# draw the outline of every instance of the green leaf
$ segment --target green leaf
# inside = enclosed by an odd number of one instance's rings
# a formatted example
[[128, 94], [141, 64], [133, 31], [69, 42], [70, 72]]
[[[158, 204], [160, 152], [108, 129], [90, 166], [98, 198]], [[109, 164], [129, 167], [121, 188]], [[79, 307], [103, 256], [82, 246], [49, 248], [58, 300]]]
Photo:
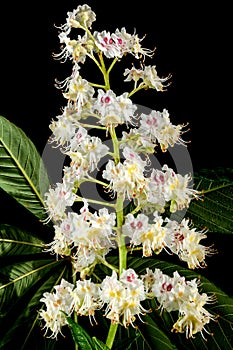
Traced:
[[206, 228], [211, 232], [227, 233], [229, 234], [233, 232], [232, 228], [233, 226], [233, 169], [222, 169], [221, 168], [214, 170], [203, 170], [194, 176], [194, 186], [196, 190], [204, 192], [202, 200], [193, 200], [188, 209], [186, 216], [190, 218], [196, 227], [200, 229]]
[[[32, 341], [31, 335], [35, 327], [39, 328], [38, 311], [41, 306], [40, 299], [44, 293], [52, 289], [55, 283], [60, 280], [65, 271], [65, 267], [61, 270], [61, 264], [52, 263], [49, 261], [39, 261], [34, 263], [30, 262], [18, 264], [17, 269], [15, 267], [4, 269], [5, 273], [10, 275], [10, 281], [6, 282], [0, 288], [0, 301], [1, 313], [0, 318], [1, 336], [0, 349], [12, 349], [16, 338], [17, 338], [18, 349], [23, 349], [23, 345], [27, 345], [28, 341]], [[43, 338], [44, 331], [40, 329], [40, 337]]]
[[[43, 332], [39, 326], [38, 313], [39, 308], [42, 307], [40, 300], [44, 292], [52, 290], [54, 285], [58, 283], [65, 274], [67, 270], [67, 263], [65, 259], [59, 260], [43, 252], [43, 245], [40, 240], [29, 233], [8, 225], [0, 225], [0, 322], [0, 349], [8, 350], [14, 348], [15, 340], [17, 338], [17, 349], [27, 349], [32, 348], [42, 350], [44, 345]], [[34, 341], [33, 335], [36, 334], [38, 341], [38, 348], [32, 344]], [[52, 346], [51, 342], [46, 342], [48, 349]]]
[[22, 130], [2, 116], [0, 116], [0, 187], [34, 215], [41, 220], [47, 217], [44, 206], [43, 197], [49, 186], [49, 181], [47, 172], [42, 159], [36, 148], [30, 139], [25, 134]]
[[95, 347], [94, 349], [97, 350], [110, 350], [107, 346], [106, 344], [105, 344], [100, 340], [95, 337], [92, 337], [92, 340]]
[[[122, 349], [126, 350], [130, 350], [133, 348], [135, 348], [137, 340], [140, 336], [140, 334], [136, 328], [136, 330], [131, 328], [130, 330], [123, 330], [123, 332], [121, 328], [120, 332], [121, 336], [115, 338], [113, 346], [113, 350], [122, 350]], [[122, 333], [126, 333], [127, 331], [127, 333], [124, 337]]]
[[67, 319], [70, 329], [72, 336], [76, 344], [78, 344], [78, 348], [81, 350], [93, 350], [95, 349], [94, 345], [95, 346], [91, 338], [87, 332], [77, 323], [71, 318], [69, 317], [67, 317]]
[[22, 230], [16, 227], [5, 224], [0, 224], [0, 261], [3, 261], [3, 257], [14, 257], [17, 255], [30, 254], [30, 255], [34, 254], [41, 253], [44, 246], [42, 241], [38, 238], [34, 237], [32, 234]]
[[178, 350], [178, 349], [171, 341], [164, 331], [157, 325], [149, 315], [145, 315], [144, 320], [147, 324], [140, 323], [142, 324], [138, 324], [138, 331], [140, 332], [140, 336], [138, 340], [137, 341], [137, 345], [138, 349], [145, 348], [143, 349], [152, 350]]

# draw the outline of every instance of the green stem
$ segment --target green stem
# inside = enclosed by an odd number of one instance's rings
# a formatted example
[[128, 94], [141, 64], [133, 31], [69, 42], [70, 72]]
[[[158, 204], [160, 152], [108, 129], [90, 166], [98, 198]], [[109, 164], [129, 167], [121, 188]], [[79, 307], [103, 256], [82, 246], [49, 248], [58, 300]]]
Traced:
[[118, 268], [117, 268], [109, 263], [103, 258], [100, 256], [98, 256], [98, 260], [104, 265], [108, 267], [112, 270], [116, 270], [114, 271], [118, 272]]
[[[72, 281], [74, 286], [76, 287], [76, 273], [74, 268], [72, 268]], [[74, 322], [77, 323], [78, 323], [78, 317], [76, 312], [74, 310], [73, 316]], [[78, 345], [79, 344], [75, 343], [75, 350], [78, 350]]]
[[120, 140], [119, 143], [120, 144], [126, 143], [132, 140], [137, 140], [140, 136], [140, 134], [136, 134], [136, 135], [130, 137], [126, 139]]
[[113, 156], [115, 163], [116, 164], [120, 162], [120, 156], [119, 147], [119, 143], [116, 133], [115, 128], [111, 128], [110, 131], [110, 133], [113, 145]]
[[93, 128], [97, 129], [106, 130], [106, 127], [96, 125], [92, 124], [81, 123], [79, 124], [85, 128]]
[[[117, 226], [118, 239], [119, 261], [119, 275], [122, 273], [123, 269], [126, 269], [127, 261], [127, 251], [125, 243], [125, 239], [122, 233], [122, 228], [124, 216], [123, 213], [124, 200], [119, 194], [117, 197], [116, 204]], [[112, 128], [110, 131], [111, 136], [113, 145], [113, 157], [116, 165], [120, 162], [120, 158], [119, 143], [116, 133], [115, 128]]]
[[109, 74], [106, 69], [106, 68], [103, 57], [102, 52], [99, 53], [99, 58], [101, 66], [101, 71], [102, 71], [105, 83], [105, 89], [108, 90], [110, 89]]
[[136, 208], [131, 211], [131, 215], [132, 213], [133, 215], [137, 213], [137, 212], [141, 210], [141, 206], [139, 204]]
[[91, 54], [87, 53], [87, 56], [91, 58], [95, 63], [99, 69], [102, 73], [103, 75], [103, 71], [101, 66], [97, 59], [95, 58], [93, 54]]
[[110, 72], [115, 64], [118, 60], [117, 56], [115, 59], [114, 57], [114, 59], [109, 67], [107, 71], [108, 76]]
[[113, 345], [114, 341], [118, 326], [118, 324], [111, 324], [109, 330], [107, 339], [106, 344], [109, 349], [111, 349]]
[[97, 87], [105, 89], [105, 85], [98, 84], [89, 82], [90, 85], [94, 87]]
[[86, 181], [85, 179], [85, 182], [91, 182], [96, 183], [103, 186], [103, 187], [107, 187], [110, 185], [104, 182], [91, 177], [88, 177]]
[[[95, 200], [88, 198], [86, 198], [87, 202], [89, 203], [98, 204], [102, 206], [108, 206], [114, 208], [116, 208], [116, 205], [115, 204], [111, 204], [106, 202]], [[78, 196], [75, 200], [75, 202], [82, 202], [83, 200], [83, 198]]]
[[[122, 228], [124, 217], [123, 211], [124, 205], [124, 198], [120, 195], [118, 194], [115, 206], [117, 219], [117, 228], [116, 226], [117, 234], [118, 251], [119, 257], [119, 275], [121, 274], [124, 269], [126, 269], [127, 265], [127, 250], [125, 242], [125, 239], [122, 233]], [[113, 145], [113, 154], [112, 154], [115, 164], [118, 164], [120, 161], [120, 157], [119, 142], [116, 133], [115, 128], [111, 128], [110, 133]], [[111, 349], [113, 345], [117, 330], [118, 326], [118, 324], [111, 324], [109, 330], [106, 342], [106, 345]]]
[[117, 218], [117, 224], [118, 240], [119, 260], [119, 275], [121, 274], [124, 269], [126, 269], [127, 263], [127, 250], [125, 242], [125, 239], [122, 233], [123, 215], [123, 199], [119, 196], [118, 196], [116, 204]]
[[142, 83], [138, 86], [138, 87], [133, 89], [128, 95], [128, 98], [132, 96], [133, 94], [142, 89], [145, 88], [146, 85]]

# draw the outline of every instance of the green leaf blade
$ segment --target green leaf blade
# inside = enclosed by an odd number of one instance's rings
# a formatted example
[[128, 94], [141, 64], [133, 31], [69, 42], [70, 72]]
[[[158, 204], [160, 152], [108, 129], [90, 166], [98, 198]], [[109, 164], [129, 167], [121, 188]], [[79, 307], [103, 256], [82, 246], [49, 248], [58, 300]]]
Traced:
[[69, 317], [67, 317], [67, 319], [70, 329], [72, 336], [76, 344], [78, 344], [78, 348], [81, 350], [93, 350], [95, 349], [94, 344], [91, 337], [90, 336], [81, 326], [72, 319]]
[[95, 347], [94, 349], [97, 350], [110, 350], [109, 347], [100, 340], [95, 337], [92, 337], [92, 340]]
[[42, 240], [33, 236], [32, 234], [19, 229], [16, 227], [5, 224], [0, 224], [0, 262], [5, 258], [13, 257], [19, 255], [36, 254], [41, 253], [44, 246]]
[[233, 220], [233, 169], [219, 169], [214, 171], [210, 170], [201, 171], [194, 176], [195, 189], [199, 191], [203, 192], [203, 200], [193, 200], [190, 205], [187, 211], [187, 215], [192, 221], [197, 228], [202, 229], [205, 227], [212, 232], [218, 232], [222, 234], [232, 234]]
[[39, 316], [38, 311], [41, 306], [40, 299], [45, 291], [51, 290], [64, 273], [66, 268], [62, 263], [43, 260], [36, 261], [29, 261], [18, 263], [15, 267], [15, 265], [4, 267], [1, 278], [2, 281], [6, 283], [1, 286], [0, 293], [0, 310], [1, 308], [0, 318], [1, 334], [0, 349], [9, 349], [13, 348], [15, 336], [17, 338], [18, 344], [26, 344], [29, 340], [33, 342], [33, 339], [29, 339], [31, 333], [34, 328], [38, 329], [42, 340], [43, 338], [43, 332], [40, 327], [38, 318]]
[[47, 172], [41, 157], [35, 146], [22, 130], [2, 116], [0, 116], [0, 187], [33, 214], [41, 220], [45, 219], [47, 216], [45, 211], [43, 198], [45, 193], [49, 187], [49, 180]]

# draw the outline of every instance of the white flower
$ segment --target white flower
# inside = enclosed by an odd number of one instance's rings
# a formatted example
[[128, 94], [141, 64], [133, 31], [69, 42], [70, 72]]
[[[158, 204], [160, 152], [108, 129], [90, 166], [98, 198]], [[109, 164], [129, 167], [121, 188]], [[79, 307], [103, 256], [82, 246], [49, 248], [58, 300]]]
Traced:
[[101, 32], [99, 32], [95, 31], [93, 35], [95, 39], [95, 43], [101, 52], [102, 51], [107, 58], [121, 57], [122, 55], [121, 49], [117, 42], [110, 32], [106, 32], [105, 30]]
[[[68, 35], [66, 34], [69, 34], [69, 30], [66, 31], [68, 32], [61, 32], [58, 37], [61, 44], [62, 49], [61, 52], [57, 53], [53, 53], [53, 55], [54, 59], [59, 60], [62, 62], [62, 63], [67, 61], [67, 59], [71, 59], [73, 54], [73, 49], [71, 45], [70, 47], [70, 39]], [[68, 29], [68, 26], [67, 27]]]
[[115, 226], [116, 222], [116, 215], [113, 211], [113, 213], [109, 213], [107, 209], [108, 208], [102, 208], [98, 211], [98, 215], [97, 212], [95, 212], [91, 215], [90, 220], [91, 227], [94, 229], [97, 229], [105, 232], [105, 236], [107, 240], [108, 239], [113, 235], [112, 228], [113, 227]]
[[55, 187], [54, 188], [50, 187], [50, 189], [45, 193], [45, 197], [44, 201], [46, 206], [46, 209], [49, 215], [49, 218], [56, 222], [60, 220], [66, 216], [66, 208], [73, 205], [74, 202], [76, 198], [76, 195], [72, 192], [73, 188], [74, 187], [65, 182], [62, 183], [56, 183]]
[[157, 73], [156, 66], [150, 66], [150, 65], [144, 67], [144, 71], [143, 80], [144, 84], [150, 88], [153, 88], [157, 90], [158, 91], [163, 91], [165, 86], [166, 87], [169, 85], [163, 85], [163, 83], [167, 81], [170, 77], [170, 75], [164, 78], [160, 78]]
[[75, 212], [69, 212], [54, 226], [55, 232], [54, 240], [46, 246], [48, 246], [47, 252], [48, 250], [53, 254], [64, 256], [65, 255], [71, 256], [73, 265], [76, 271], [80, 271], [94, 263], [97, 263], [99, 258], [104, 259], [105, 255], [113, 248], [115, 248], [114, 242], [115, 236], [113, 229], [115, 225], [116, 215], [115, 213], [108, 213], [108, 209], [104, 208], [100, 209], [98, 214], [89, 212], [87, 204], [85, 203], [79, 214]]
[[73, 19], [74, 21], [77, 11], [77, 9], [76, 9], [71, 12], [70, 11], [68, 12], [67, 13], [66, 23], [60, 26], [58, 26], [56, 27], [62, 31], [64, 31], [67, 36], [70, 32], [72, 27], [71, 22]]
[[165, 109], [161, 112], [153, 110], [147, 115], [142, 113], [140, 117], [140, 121], [139, 132], [146, 137], [147, 137], [154, 143], [159, 142], [162, 151], [166, 151], [169, 146], [173, 147], [176, 144], [184, 144], [184, 142], [181, 138], [182, 131], [183, 125], [173, 125], [170, 121], [169, 114], [167, 110]]
[[136, 218], [132, 214], [128, 214], [125, 219], [125, 223], [122, 227], [122, 232], [127, 235], [131, 238], [130, 242], [132, 246], [142, 245], [143, 249], [143, 256], [147, 257], [152, 255], [153, 251], [158, 255], [166, 245], [165, 241], [167, 229], [161, 225], [163, 224], [163, 218], [159, 216], [155, 219], [155, 223], [150, 224], [147, 216], [143, 214], [138, 214]]
[[181, 210], [189, 205], [190, 201], [194, 198], [198, 198], [199, 192], [192, 188], [188, 186], [192, 179], [190, 175], [186, 173], [183, 177], [181, 174], [177, 174], [170, 168], [166, 164], [162, 167], [162, 171], [157, 169], [153, 169], [151, 175], [148, 179], [148, 189], [147, 198], [148, 202], [155, 203], [158, 207], [156, 210], [162, 211], [162, 209], [165, 205], [165, 204], [170, 202], [170, 211], [174, 212], [178, 210]]
[[196, 228], [192, 227], [189, 220], [184, 218], [180, 224], [174, 220], [166, 219], [167, 222], [166, 227], [168, 231], [168, 235], [166, 237], [166, 241], [167, 245], [172, 252], [178, 255], [181, 260], [187, 262], [189, 268], [193, 269], [206, 266], [205, 257], [215, 252], [211, 247], [205, 247], [199, 243], [202, 239], [206, 238], [206, 231], [196, 231]]
[[111, 89], [106, 92], [100, 89], [99, 88], [97, 98], [92, 108], [94, 112], [98, 114], [100, 117], [99, 123], [106, 126], [107, 128], [111, 128], [112, 126], [116, 126], [119, 124], [128, 123], [132, 123], [133, 115], [137, 108], [127, 96], [127, 93], [124, 93], [118, 97]]
[[109, 187], [115, 192], [117, 192], [121, 193], [125, 195], [125, 175], [124, 168], [123, 164], [119, 162], [116, 166], [112, 160], [109, 160], [107, 163], [105, 168], [102, 173], [102, 177], [107, 180], [110, 181]]
[[199, 192], [192, 188], [188, 186], [192, 180], [191, 175], [187, 174], [183, 175], [179, 174], [175, 174], [173, 170], [166, 165], [165, 164], [162, 168], [163, 172], [164, 170], [166, 181], [165, 179], [164, 192], [164, 196], [167, 201], [171, 201], [170, 210], [171, 212], [175, 212], [177, 210], [181, 210], [184, 208], [189, 206], [191, 199], [198, 198]]
[[79, 76], [78, 77], [74, 76], [74, 78], [71, 78], [68, 85], [67, 90], [69, 90], [65, 92], [64, 91], [63, 96], [70, 101], [74, 101], [77, 106], [77, 108], [81, 108], [84, 105], [91, 99], [94, 94], [95, 90], [94, 89], [89, 83], [86, 79], [84, 79]]
[[74, 311], [78, 314], [76, 315], [85, 316], [89, 316], [89, 319], [92, 325], [92, 318], [96, 322], [94, 315], [95, 315], [95, 310], [100, 308], [102, 306], [102, 302], [100, 300], [100, 290], [99, 286], [98, 286], [89, 279], [90, 280], [79, 280], [76, 282], [76, 286], [71, 293], [71, 295], [73, 299], [73, 303]]
[[143, 48], [140, 43], [144, 38], [139, 38], [137, 34], [131, 34], [127, 33], [125, 28], [124, 27], [120, 29], [122, 30], [116, 29], [115, 34], [119, 43], [121, 47], [122, 53], [128, 53], [132, 54], [135, 58], [140, 59], [143, 55], [143, 57], [147, 56], [152, 57], [154, 53], [154, 50], [151, 50], [147, 48]]
[[85, 35], [81, 37], [80, 34], [77, 38], [77, 40], [70, 40], [67, 44], [67, 50], [72, 53], [72, 58], [76, 65], [80, 64], [79, 63], [83, 64], [85, 63], [88, 52], [89, 50], [90, 52], [93, 45], [94, 47], [94, 43], [91, 44], [91, 43], [90, 39], [86, 33], [85, 34]]
[[[209, 296], [205, 293], [198, 293], [198, 285], [195, 279], [194, 280], [186, 282], [186, 287], [184, 290], [183, 299], [179, 306], [179, 317], [173, 326], [172, 331], [181, 333], [185, 332], [187, 338], [193, 338], [196, 333], [200, 332], [202, 336], [205, 340], [203, 332], [210, 334], [206, 329], [205, 326], [207, 324], [212, 320], [216, 320], [216, 317], [203, 307], [206, 304], [211, 303], [216, 301], [213, 296]], [[178, 275], [177, 271], [175, 275]]]
[[134, 114], [137, 109], [137, 106], [133, 104], [131, 99], [129, 98], [128, 97], [128, 93], [126, 92], [121, 95], [116, 97], [116, 99], [118, 103], [119, 114], [120, 114], [122, 119], [122, 123], [124, 123], [127, 125], [128, 123], [133, 124], [133, 118]]
[[91, 28], [92, 23], [96, 20], [96, 15], [92, 10], [90, 6], [86, 4], [82, 5], [79, 5], [75, 11], [74, 9], [72, 13], [68, 12], [69, 19], [66, 21], [70, 23], [72, 27], [77, 28], [81, 27], [80, 26], [80, 25], [85, 27], [87, 28]]
[[71, 160], [71, 165], [75, 164], [77, 168], [81, 166], [84, 170], [88, 170], [93, 171], [97, 166], [99, 160], [107, 154], [109, 150], [108, 146], [102, 143], [102, 140], [96, 136], [92, 136], [88, 135], [86, 129], [80, 126], [74, 136], [70, 141], [70, 145], [66, 148], [69, 149], [65, 153], [70, 156]]
[[74, 152], [78, 150], [82, 142], [84, 141], [88, 134], [87, 130], [81, 126], [79, 126], [78, 130], [77, 130], [73, 136], [73, 137], [70, 141], [69, 150], [70, 148], [71, 152]]
[[103, 281], [101, 285], [101, 291], [100, 295], [103, 302], [107, 304], [105, 311], [106, 317], [110, 319], [114, 323], [122, 323], [127, 328], [130, 324], [133, 326], [137, 315], [141, 320], [140, 315], [148, 311], [143, 308], [141, 304], [141, 301], [145, 300], [146, 297], [143, 283], [133, 269], [123, 270], [123, 271], [118, 281], [117, 275], [114, 270], [111, 277], [107, 276]]
[[157, 73], [156, 66], [144, 66], [143, 69], [135, 69], [134, 67], [130, 69], [126, 69], [124, 73], [124, 76], [129, 76], [123, 81], [129, 81], [133, 80], [136, 84], [140, 79], [142, 80], [141, 85], [142, 83], [145, 88], [152, 88], [157, 90], [158, 91], [164, 91], [164, 88], [168, 86], [170, 84], [164, 85], [163, 83], [167, 81], [170, 77], [170, 75], [164, 78], [160, 78]]
[[80, 145], [79, 149], [81, 154], [83, 154], [84, 157], [87, 161], [89, 170], [92, 171], [97, 167], [97, 165], [101, 158], [108, 154], [109, 148], [107, 145], [103, 144], [102, 140], [99, 137], [95, 136], [90, 137], [89, 134], [85, 139]]
[[72, 120], [63, 115], [57, 117], [57, 120], [52, 120], [50, 127], [53, 133], [51, 140], [56, 142], [59, 145], [63, 146], [69, 142], [72, 138], [75, 133], [76, 126], [74, 124]]
[[133, 80], [134, 82], [138, 82], [138, 80], [142, 79], [144, 74], [143, 70], [141, 69], [137, 69], [134, 67], [130, 69], [126, 68], [123, 75], [126, 76], [127, 76], [125, 80], [123, 80], [127, 82]]
[[57, 338], [58, 333], [62, 333], [61, 330], [63, 326], [68, 324], [67, 321], [66, 315], [70, 316], [72, 309], [73, 298], [71, 296], [71, 292], [74, 286], [70, 283], [62, 279], [61, 284], [54, 287], [55, 291], [54, 293], [45, 292], [40, 300], [42, 302], [45, 304], [46, 309], [41, 309], [39, 312], [39, 316], [45, 323], [44, 327], [42, 327], [46, 329], [46, 336], [49, 330], [53, 333], [48, 337]]
[[[140, 240], [141, 241], [140, 237], [141, 233], [146, 231], [148, 229], [149, 223], [149, 218], [145, 215], [140, 213], [135, 218], [133, 214], [130, 213], [126, 215], [124, 223], [122, 226], [122, 230], [123, 234], [133, 238], [133, 240], [135, 245], [139, 245], [141, 244]], [[137, 239], [139, 235], [139, 240], [137, 240]]]
[[80, 112], [84, 111], [83, 110], [83, 108], [81, 111], [77, 109], [74, 105], [75, 104], [69, 103], [68, 105], [64, 107], [63, 114], [64, 118], [68, 119], [73, 122], [76, 127], [80, 127], [80, 125], [79, 120], [83, 117]]
[[105, 31], [99, 32], [95, 31], [93, 35], [96, 41], [96, 45], [100, 51], [102, 51], [106, 57], [111, 58], [117, 57], [120, 58], [125, 54], [129, 53], [133, 55], [138, 59], [142, 56], [147, 56], [152, 57], [154, 53], [154, 50], [147, 49], [142, 47], [140, 43], [144, 38], [139, 38], [137, 34], [131, 34], [127, 33], [125, 28], [121, 28], [121, 31], [117, 28], [114, 33], [112, 33]]
[[60, 227], [56, 225], [54, 226], [55, 232], [55, 233], [53, 241], [47, 244], [46, 245], [44, 251], [46, 252], [50, 252], [51, 254], [55, 254], [57, 259], [58, 259], [59, 256], [63, 257], [66, 256], [70, 256], [71, 254], [71, 249], [65, 235], [63, 233], [59, 228]]
[[[101, 298], [104, 302], [108, 303], [117, 304], [119, 303], [123, 294], [122, 295], [123, 290], [122, 285], [118, 280], [116, 271], [113, 270], [111, 276], [106, 276], [101, 284]], [[115, 305], [114, 305], [115, 307], [117, 306]]]
[[110, 181], [110, 186], [114, 192], [120, 193], [123, 197], [132, 198], [139, 198], [144, 191], [146, 181], [144, 175], [144, 168], [148, 162], [142, 160], [140, 156], [128, 147], [125, 147], [123, 153], [126, 159], [123, 163], [118, 163], [116, 166], [113, 161], [109, 160], [106, 166], [105, 170], [103, 170], [102, 177]]
[[164, 210], [166, 203], [166, 201], [164, 195], [164, 191], [165, 177], [163, 172], [157, 169], [152, 169], [151, 175], [148, 179], [147, 184], [147, 201], [145, 204], [145, 208], [149, 203], [153, 203], [154, 210], [157, 210], [162, 213]]
[[147, 160], [143, 160], [140, 155], [129, 147], [127, 146], [125, 146], [122, 153], [125, 159], [124, 163], [126, 164], [130, 164], [131, 165], [133, 163], [137, 164], [137, 165], [142, 172], [144, 171], [147, 164], [148, 164]]
[[136, 152], [137, 153], [142, 153], [147, 154], [154, 153], [155, 143], [152, 143], [150, 139], [146, 136], [141, 134], [140, 130], [136, 128], [131, 128], [128, 133], [124, 131], [122, 133], [122, 140], [121, 138], [122, 143], [120, 144], [120, 148], [124, 148], [125, 146], [126, 145]]

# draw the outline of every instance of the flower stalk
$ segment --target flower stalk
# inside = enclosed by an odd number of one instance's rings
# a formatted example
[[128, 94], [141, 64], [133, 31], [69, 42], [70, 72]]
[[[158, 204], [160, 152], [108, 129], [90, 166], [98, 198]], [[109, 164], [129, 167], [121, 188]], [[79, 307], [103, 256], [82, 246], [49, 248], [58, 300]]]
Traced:
[[106, 341], [106, 345], [109, 349], [113, 349], [112, 348], [115, 338], [118, 327], [118, 324], [116, 324], [112, 323], [110, 326], [107, 339]]

